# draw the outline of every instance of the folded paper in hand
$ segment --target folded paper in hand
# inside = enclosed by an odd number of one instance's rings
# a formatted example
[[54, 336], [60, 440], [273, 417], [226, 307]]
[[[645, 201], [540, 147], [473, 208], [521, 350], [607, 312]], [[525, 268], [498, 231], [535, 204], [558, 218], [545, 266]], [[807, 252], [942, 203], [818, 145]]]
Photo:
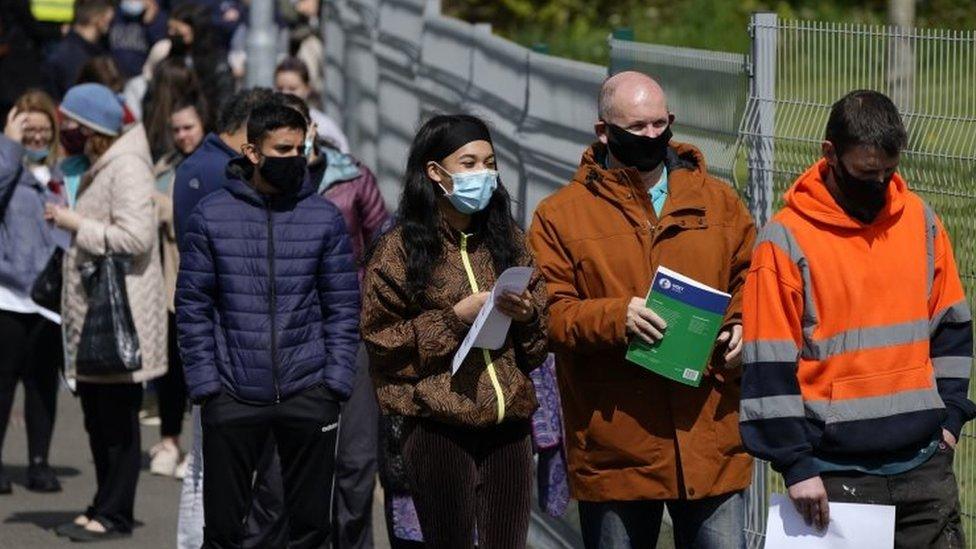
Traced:
[[472, 347], [493, 350], [497, 350], [504, 345], [512, 319], [496, 309], [495, 300], [505, 292], [520, 294], [527, 290], [533, 271], [532, 267], [513, 267], [504, 271], [498, 279], [489, 296], [473, 323], [467, 335], [455, 355], [452, 365], [452, 375], [456, 373], [470, 351]]

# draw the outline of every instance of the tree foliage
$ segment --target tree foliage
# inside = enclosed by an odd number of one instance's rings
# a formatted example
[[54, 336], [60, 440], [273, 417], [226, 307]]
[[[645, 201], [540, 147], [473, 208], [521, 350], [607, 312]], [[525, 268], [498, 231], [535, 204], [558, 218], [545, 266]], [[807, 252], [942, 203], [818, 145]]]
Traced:
[[[444, 0], [444, 9], [447, 14], [469, 21], [491, 23], [496, 33], [526, 45], [544, 44], [556, 55], [605, 64], [609, 53], [606, 39], [613, 30], [624, 27], [631, 28], [638, 41], [725, 51], [744, 52], [750, 47], [747, 27], [750, 14], [757, 11], [775, 11], [782, 17], [853, 23], [886, 23], [888, 0], [529, 0]], [[976, 11], [971, 0], [918, 0], [917, 5], [917, 26], [956, 29], [976, 29]]]

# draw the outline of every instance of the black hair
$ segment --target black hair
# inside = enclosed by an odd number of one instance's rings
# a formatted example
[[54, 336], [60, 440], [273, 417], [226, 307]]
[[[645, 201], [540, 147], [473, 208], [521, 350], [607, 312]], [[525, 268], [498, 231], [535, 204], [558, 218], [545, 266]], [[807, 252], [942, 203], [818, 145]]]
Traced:
[[[440, 216], [434, 184], [427, 175], [427, 164], [432, 161], [441, 162], [445, 159], [436, 155], [443, 143], [449, 141], [454, 130], [463, 125], [479, 125], [488, 133], [488, 127], [481, 119], [467, 115], [439, 115], [431, 118], [420, 128], [411, 146], [407, 162], [404, 186], [396, 219], [401, 227], [400, 233], [406, 254], [408, 287], [412, 295], [422, 295], [428, 284], [433, 266], [439, 259], [444, 247], [440, 235]], [[500, 181], [486, 209], [472, 216], [472, 230], [482, 234], [497, 274], [514, 265], [525, 252], [524, 244], [521, 239], [515, 238], [516, 224], [511, 214], [511, 198]]]
[[190, 48], [193, 56], [197, 57], [209, 52], [214, 45], [213, 36], [216, 32], [212, 24], [212, 9], [208, 6], [190, 2], [184, 2], [173, 9], [170, 13], [169, 18], [184, 23], [192, 29], [193, 37], [193, 43]]
[[200, 120], [205, 133], [209, 132], [211, 128], [208, 118], [208, 109], [206, 101], [202, 97], [195, 95], [179, 98], [174, 104], [170, 116], [179, 111], [189, 108], [194, 109]]
[[299, 97], [292, 94], [287, 94], [279, 92], [275, 94], [275, 98], [287, 106], [296, 110], [305, 118], [306, 122], [310, 123], [311, 119], [309, 107], [307, 103]]
[[298, 111], [277, 99], [257, 106], [251, 111], [247, 121], [247, 142], [257, 145], [271, 132], [282, 128], [297, 129], [307, 132], [307, 122]]
[[833, 144], [839, 157], [851, 148], [860, 145], [865, 145], [882, 149], [888, 156], [894, 156], [907, 146], [907, 132], [897, 108], [889, 98], [880, 92], [869, 90], [856, 90], [849, 93], [834, 103], [831, 109], [825, 132], [825, 139]]
[[74, 7], [74, 13], [73, 24], [88, 25], [93, 23], [96, 17], [101, 15], [106, 11], [116, 8], [114, 0], [76, 0]]
[[310, 73], [308, 67], [305, 62], [298, 58], [289, 56], [283, 59], [277, 66], [275, 70], [275, 76], [282, 72], [293, 72], [297, 73], [303, 82], [307, 85], [310, 83]]
[[245, 127], [252, 110], [258, 105], [272, 101], [275, 93], [267, 88], [251, 88], [237, 92], [221, 108], [215, 128], [218, 133], [229, 134], [234, 133]]

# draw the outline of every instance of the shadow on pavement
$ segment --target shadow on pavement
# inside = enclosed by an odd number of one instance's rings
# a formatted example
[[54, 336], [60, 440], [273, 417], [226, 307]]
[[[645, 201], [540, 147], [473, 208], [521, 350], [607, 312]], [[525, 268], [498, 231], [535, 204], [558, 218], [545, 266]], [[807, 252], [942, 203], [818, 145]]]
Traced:
[[76, 512], [54, 511], [31, 511], [29, 512], [16, 512], [11, 515], [3, 522], [9, 524], [15, 524], [19, 523], [32, 524], [42, 529], [49, 530], [59, 525], [73, 520], [79, 514]]
[[[4, 522], [6, 524], [32, 524], [44, 530], [50, 530], [59, 525], [72, 521], [78, 516], [79, 512], [53, 511], [31, 511], [29, 512], [16, 512], [11, 514]], [[137, 519], [132, 526], [135, 530], [141, 527], [145, 524]]]
[[[22, 485], [26, 483], [26, 478], [28, 467], [27, 465], [4, 465], [4, 470], [8, 475], [12, 482]], [[74, 477], [80, 475], [81, 471], [76, 468], [68, 466], [52, 466], [52, 469], [57, 477]]]

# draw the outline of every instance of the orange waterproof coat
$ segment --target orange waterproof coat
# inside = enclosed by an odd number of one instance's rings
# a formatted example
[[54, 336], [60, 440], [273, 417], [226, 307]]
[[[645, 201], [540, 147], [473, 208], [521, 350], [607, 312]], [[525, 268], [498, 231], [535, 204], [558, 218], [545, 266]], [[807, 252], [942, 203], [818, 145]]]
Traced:
[[619, 501], [645, 499], [697, 499], [742, 490], [751, 480], [751, 459], [744, 451], [738, 430], [739, 372], [726, 372], [722, 380], [708, 375], [697, 388], [675, 383], [626, 361], [626, 311], [631, 297], [645, 296], [656, 268], [662, 265], [733, 295], [725, 325], [740, 322], [741, 293], [755, 237], [754, 222], [732, 187], [707, 174], [702, 154], [692, 146], [672, 142], [668, 156], [669, 194], [659, 219], [635, 169], [604, 169], [605, 146], [596, 143], [586, 152], [571, 183], [539, 204], [530, 232], [530, 240], [550, 293], [550, 344], [557, 357], [557, 369], [564, 414], [570, 482], [574, 498], [585, 501]]

